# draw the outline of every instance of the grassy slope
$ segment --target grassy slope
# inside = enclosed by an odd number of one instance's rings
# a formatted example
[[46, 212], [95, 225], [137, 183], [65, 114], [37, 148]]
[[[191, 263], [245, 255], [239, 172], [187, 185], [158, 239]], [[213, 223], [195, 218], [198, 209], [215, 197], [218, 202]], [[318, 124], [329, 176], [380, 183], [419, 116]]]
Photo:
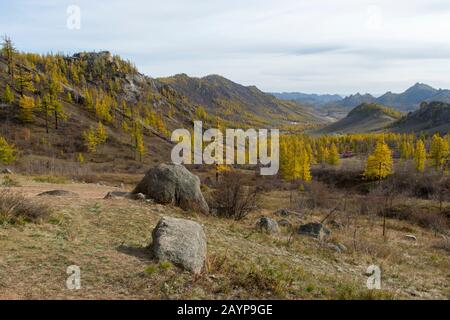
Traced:
[[[290, 233], [285, 231], [276, 236], [254, 233], [254, 221], [262, 214], [275, 217], [272, 212], [289, 204], [289, 192], [275, 191], [265, 194], [262, 209], [241, 222], [230, 221], [183, 212], [177, 208], [125, 200], [102, 200], [103, 195], [112, 187], [74, 183], [59, 185], [32, 182], [26, 177], [16, 177], [21, 183], [20, 191], [31, 197], [41, 191], [60, 188], [77, 192], [81, 198], [52, 198], [42, 199], [54, 209], [49, 221], [38, 224], [28, 224], [21, 226], [1, 226], [0, 231], [0, 298], [58, 299], [63, 298], [119, 299], [188, 298], [288, 298], [292, 299], [311, 298], [348, 298], [449, 298], [448, 283], [448, 254], [431, 246], [436, 239], [431, 232], [404, 222], [388, 220], [388, 242], [380, 238], [381, 220], [374, 223], [361, 217], [354, 224], [359, 226], [356, 234], [357, 250], [354, 249], [354, 226], [341, 230], [333, 229], [333, 240], [347, 245], [348, 252], [340, 254], [323, 247], [316, 240], [298, 236], [288, 245]], [[151, 231], [162, 214], [193, 219], [203, 224], [208, 240], [207, 271], [200, 276], [194, 276], [170, 265], [154, 261], [146, 248], [151, 241]], [[365, 270], [371, 263], [382, 267], [382, 291], [370, 291], [365, 288], [366, 279]], [[82, 288], [78, 292], [65, 289], [66, 267], [73, 264], [81, 266]], [[327, 213], [318, 210], [301, 218], [289, 218], [293, 224], [319, 219]], [[415, 233], [420, 241], [414, 243], [404, 238], [404, 233]]]
[[401, 113], [383, 106], [375, 104], [362, 104], [354, 109], [344, 118], [338, 121], [316, 131], [317, 133], [324, 134], [334, 134], [363, 133], [374, 132], [383, 130], [388, 126], [393, 123], [401, 117]]
[[442, 134], [450, 133], [450, 103], [432, 102], [427, 105], [414, 112], [408, 114], [407, 116], [392, 124], [391, 130], [397, 132], [413, 132], [417, 133], [421, 132], [430, 133], [440, 132]]
[[223, 77], [216, 75], [212, 75], [201, 78], [190, 77], [184, 74], [181, 74], [170, 77], [160, 78], [158, 80], [171, 86], [188, 98], [191, 103], [197, 106], [202, 105], [211, 115], [217, 115], [233, 122], [242, 123], [259, 127], [263, 126], [286, 125], [295, 122], [303, 125], [308, 124], [327, 123], [325, 119], [317, 115], [313, 109], [291, 101], [280, 100], [269, 94], [263, 92], [253, 86], [247, 87], [233, 82]]

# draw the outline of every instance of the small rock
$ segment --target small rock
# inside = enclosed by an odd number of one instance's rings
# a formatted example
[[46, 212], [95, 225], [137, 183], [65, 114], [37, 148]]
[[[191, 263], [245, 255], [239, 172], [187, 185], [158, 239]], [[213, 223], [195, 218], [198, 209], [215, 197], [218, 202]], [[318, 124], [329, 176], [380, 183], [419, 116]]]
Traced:
[[278, 221], [278, 225], [283, 227], [287, 227], [287, 228], [292, 226], [292, 224], [286, 219], [282, 219]]
[[137, 200], [143, 201], [146, 200], [146, 196], [145, 195], [141, 193], [136, 193], [138, 194], [134, 194], [133, 197], [136, 201]]
[[407, 234], [409, 235], [405, 235], [405, 238], [412, 241], [417, 241], [417, 237], [413, 235]]
[[268, 233], [271, 234], [277, 233], [279, 232], [278, 223], [274, 220], [270, 218], [266, 217], [261, 217], [257, 223], [256, 226], [259, 231], [263, 231]]
[[130, 193], [126, 192], [118, 191], [110, 191], [112, 192], [108, 192], [104, 198], [105, 199], [111, 199], [122, 198], [126, 198], [130, 197]]
[[335, 244], [331, 243], [326, 243], [325, 246], [326, 247], [331, 250], [338, 252], [336, 253], [340, 253], [342, 252], [339, 246]]
[[320, 223], [307, 223], [309, 224], [301, 225], [298, 230], [298, 234], [310, 236], [321, 240], [326, 237], [330, 235], [331, 235], [331, 231], [322, 224]]
[[80, 196], [76, 193], [70, 191], [62, 190], [53, 190], [49, 191], [43, 192], [37, 195], [38, 196], [50, 196], [67, 197], [76, 197]]
[[13, 174], [13, 171], [12, 170], [8, 168], [4, 168], [1, 172], [3, 174]]
[[169, 261], [187, 270], [197, 274], [201, 272], [205, 262], [207, 246], [205, 234], [201, 225], [194, 221], [169, 217], [163, 217], [158, 223], [152, 233], [152, 250], [156, 258], [161, 261]]
[[290, 214], [289, 210], [282, 208], [284, 209], [280, 209], [275, 212], [275, 214], [281, 217], [288, 217]]

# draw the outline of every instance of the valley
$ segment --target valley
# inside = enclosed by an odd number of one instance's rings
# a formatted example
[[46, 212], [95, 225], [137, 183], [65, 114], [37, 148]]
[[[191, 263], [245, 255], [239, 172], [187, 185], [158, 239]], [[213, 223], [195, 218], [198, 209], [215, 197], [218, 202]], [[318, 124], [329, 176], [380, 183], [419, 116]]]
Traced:
[[[185, 74], [155, 78], [142, 74], [133, 63], [107, 51], [77, 53], [73, 55], [18, 52], [9, 38], [5, 37], [0, 62], [0, 299], [406, 299], [449, 299], [450, 155], [449, 106], [445, 91], [418, 84], [401, 94], [387, 94], [379, 98], [359, 94], [341, 99], [335, 95], [303, 97], [300, 93], [289, 96], [268, 94], [253, 86], [244, 86], [218, 75], [191, 77]], [[232, 146], [233, 156], [230, 163], [219, 163], [220, 154], [212, 153], [208, 162], [173, 164], [172, 152], [179, 141], [173, 134], [179, 128], [187, 135], [183, 156], [195, 156], [209, 146], [196, 138], [195, 125], [201, 123], [200, 136], [210, 129], [240, 129], [244, 132], [280, 130], [279, 142], [264, 134], [264, 143], [252, 147], [251, 139], [240, 140]], [[81, 269], [81, 288], [73, 291], [67, 286], [69, 265]], [[374, 289], [367, 285], [372, 268], [379, 269], [382, 275], [381, 288]], [[278, 171], [263, 176], [262, 160], [269, 160]], [[234, 152], [239, 146], [248, 147], [239, 164], [235, 164]]]

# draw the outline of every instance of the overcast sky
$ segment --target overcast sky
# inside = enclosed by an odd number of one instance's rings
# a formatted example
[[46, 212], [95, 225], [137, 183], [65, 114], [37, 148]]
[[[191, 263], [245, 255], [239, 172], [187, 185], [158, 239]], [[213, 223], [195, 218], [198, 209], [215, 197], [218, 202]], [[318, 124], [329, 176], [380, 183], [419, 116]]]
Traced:
[[[388, 90], [401, 92], [416, 82], [423, 82], [439, 88], [450, 88], [450, 1], [446, 0], [339, 0], [137, 0], [71, 0], [27, 0], [5, 1], [0, 1], [0, 33], [10, 35], [19, 50], [43, 53], [48, 52], [72, 53], [83, 50], [108, 50], [134, 62], [143, 73], [155, 77], [184, 73], [193, 76], [219, 74], [244, 85], [255, 85], [266, 91], [292, 91], [345, 94], [359, 92], [382, 93]], [[68, 29], [68, 5], [78, 5], [81, 10], [81, 29]]]

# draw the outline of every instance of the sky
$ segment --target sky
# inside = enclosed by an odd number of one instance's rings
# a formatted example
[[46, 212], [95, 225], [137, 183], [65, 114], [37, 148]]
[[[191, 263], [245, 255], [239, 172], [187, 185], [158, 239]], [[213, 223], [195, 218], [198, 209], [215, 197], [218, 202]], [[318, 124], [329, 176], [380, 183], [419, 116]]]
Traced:
[[181, 73], [199, 77], [211, 74], [218, 74], [244, 85], [255, 85], [263, 91], [296, 91], [310, 93], [336, 93], [344, 95], [356, 92], [378, 94], [388, 91], [401, 92], [418, 81], [440, 88], [450, 88], [450, 1], [446, 0], [240, 0], [69, 0], [0, 0], [0, 33], [10, 36], [19, 50], [38, 53], [59, 52], [70, 54], [81, 51], [107, 50], [134, 62], [141, 72], [152, 77], [168, 76]]

